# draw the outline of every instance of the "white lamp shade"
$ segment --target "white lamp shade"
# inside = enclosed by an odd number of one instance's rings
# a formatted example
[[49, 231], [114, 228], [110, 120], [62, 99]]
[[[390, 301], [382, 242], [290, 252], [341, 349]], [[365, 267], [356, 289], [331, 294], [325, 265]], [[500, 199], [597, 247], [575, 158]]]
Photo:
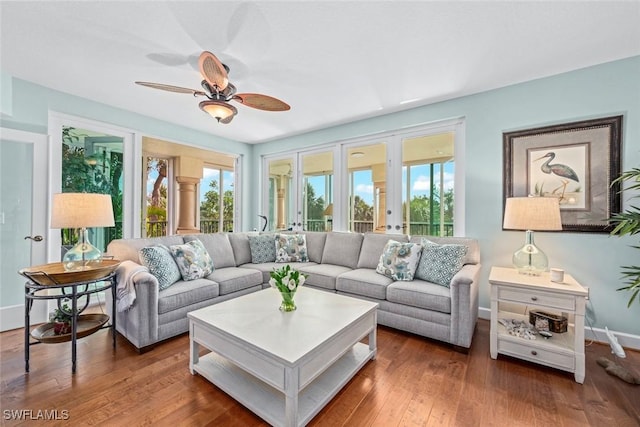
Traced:
[[60, 193], [53, 195], [51, 222], [51, 228], [69, 228], [112, 227], [115, 225], [112, 205], [111, 200], [111, 196], [107, 194], [83, 193]]
[[507, 198], [505, 207], [503, 229], [520, 230], [547, 231], [562, 230], [562, 225], [559, 204], [559, 199], [554, 197], [516, 197], [512, 198]]

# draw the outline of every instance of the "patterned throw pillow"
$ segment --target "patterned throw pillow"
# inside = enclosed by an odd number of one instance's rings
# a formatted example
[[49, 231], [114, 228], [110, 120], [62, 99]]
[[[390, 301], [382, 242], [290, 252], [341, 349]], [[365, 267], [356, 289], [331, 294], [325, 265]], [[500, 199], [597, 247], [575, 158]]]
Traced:
[[417, 278], [443, 286], [448, 288], [454, 275], [464, 266], [463, 262], [468, 249], [466, 245], [452, 244], [448, 244], [440, 245], [423, 238], [421, 242], [423, 247], [423, 251], [416, 273]]
[[414, 274], [420, 258], [422, 247], [420, 244], [412, 243], [404, 243], [393, 240], [389, 240], [385, 246], [376, 269], [376, 272], [391, 278], [396, 281], [412, 281], [414, 278]]
[[145, 247], [139, 250], [139, 257], [142, 264], [148, 268], [150, 273], [156, 277], [158, 281], [160, 290], [164, 290], [181, 279], [181, 273], [168, 247], [161, 245], [155, 245], [153, 246]]
[[259, 263], [274, 262], [276, 258], [276, 252], [275, 241], [276, 237], [275, 234], [265, 234], [256, 236], [252, 235], [248, 236], [251, 254], [251, 263]]
[[296, 235], [277, 234], [275, 242], [276, 242], [276, 262], [308, 262], [308, 256], [306, 244], [306, 238], [304, 234]]
[[200, 240], [196, 239], [181, 245], [174, 245], [170, 246], [171, 252], [180, 271], [183, 280], [188, 281], [206, 277], [214, 271], [214, 266], [212, 260], [204, 246]]

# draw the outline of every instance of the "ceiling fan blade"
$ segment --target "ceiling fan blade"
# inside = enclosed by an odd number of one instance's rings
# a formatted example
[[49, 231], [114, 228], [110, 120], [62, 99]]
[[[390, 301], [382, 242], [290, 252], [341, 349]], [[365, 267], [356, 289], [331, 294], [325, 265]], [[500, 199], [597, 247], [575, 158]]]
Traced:
[[222, 64], [215, 55], [207, 51], [201, 53], [199, 60], [199, 68], [203, 78], [213, 87], [218, 89], [219, 91], [223, 91], [227, 86], [229, 84], [227, 72]]
[[157, 83], [140, 81], [134, 82], [139, 85], [162, 90], [178, 93], [184, 93], [191, 94], [195, 96], [206, 96], [205, 92], [187, 88], [170, 85]]
[[285, 111], [290, 110], [290, 106], [284, 102], [276, 98], [270, 96], [252, 93], [242, 93], [234, 95], [233, 99], [238, 101], [244, 105], [261, 110], [272, 111]]

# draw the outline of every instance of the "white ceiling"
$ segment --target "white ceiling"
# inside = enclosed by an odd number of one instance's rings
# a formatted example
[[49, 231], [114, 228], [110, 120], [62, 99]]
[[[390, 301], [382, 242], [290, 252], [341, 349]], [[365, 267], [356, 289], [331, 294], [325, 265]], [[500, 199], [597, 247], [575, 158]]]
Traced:
[[[397, 1], [309, 2], [117, 1], [1, 1], [0, 66], [10, 75], [61, 91], [234, 140], [252, 143], [266, 141], [369, 117], [376, 116], [640, 54], [640, 2], [636, 1], [512, 1], [447, 1], [417, 2]], [[238, 105], [238, 116], [228, 125], [220, 124], [197, 108], [199, 100], [189, 95], [160, 91], [135, 85], [133, 81], [142, 80], [200, 89], [200, 75], [191, 64], [202, 50], [210, 50], [231, 68], [230, 79], [241, 92], [258, 92], [282, 99], [293, 107], [287, 112], [265, 112]]]

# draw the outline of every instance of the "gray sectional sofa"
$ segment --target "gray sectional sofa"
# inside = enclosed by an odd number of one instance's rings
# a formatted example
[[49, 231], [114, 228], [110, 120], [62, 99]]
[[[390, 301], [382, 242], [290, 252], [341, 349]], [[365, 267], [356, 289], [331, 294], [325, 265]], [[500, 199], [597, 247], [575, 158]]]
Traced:
[[[141, 352], [161, 341], [188, 331], [187, 312], [268, 287], [269, 272], [284, 265], [276, 262], [253, 264], [249, 236], [256, 233], [215, 233], [140, 239], [122, 239], [111, 241], [106, 252], [122, 262], [118, 269], [118, 288], [123, 289], [126, 283], [135, 290], [135, 301], [128, 309], [117, 314], [117, 330]], [[478, 313], [478, 283], [480, 267], [480, 253], [477, 241], [473, 239], [448, 237], [442, 238], [427, 236], [430, 241], [440, 244], [462, 244], [468, 247], [463, 266], [453, 277], [448, 287], [417, 279], [410, 281], [396, 281], [375, 271], [387, 240], [420, 243], [422, 236], [393, 235], [372, 233], [302, 232], [305, 236], [309, 261], [290, 264], [308, 275], [305, 286], [377, 302], [379, 306], [377, 318], [380, 324], [449, 343], [463, 349], [470, 347]], [[139, 249], [160, 243], [167, 246], [185, 243], [195, 238], [201, 241], [212, 259], [215, 267], [213, 273], [204, 278], [188, 281], [180, 281], [160, 291], [157, 278], [140, 265]], [[105, 299], [109, 305], [110, 296]]]

